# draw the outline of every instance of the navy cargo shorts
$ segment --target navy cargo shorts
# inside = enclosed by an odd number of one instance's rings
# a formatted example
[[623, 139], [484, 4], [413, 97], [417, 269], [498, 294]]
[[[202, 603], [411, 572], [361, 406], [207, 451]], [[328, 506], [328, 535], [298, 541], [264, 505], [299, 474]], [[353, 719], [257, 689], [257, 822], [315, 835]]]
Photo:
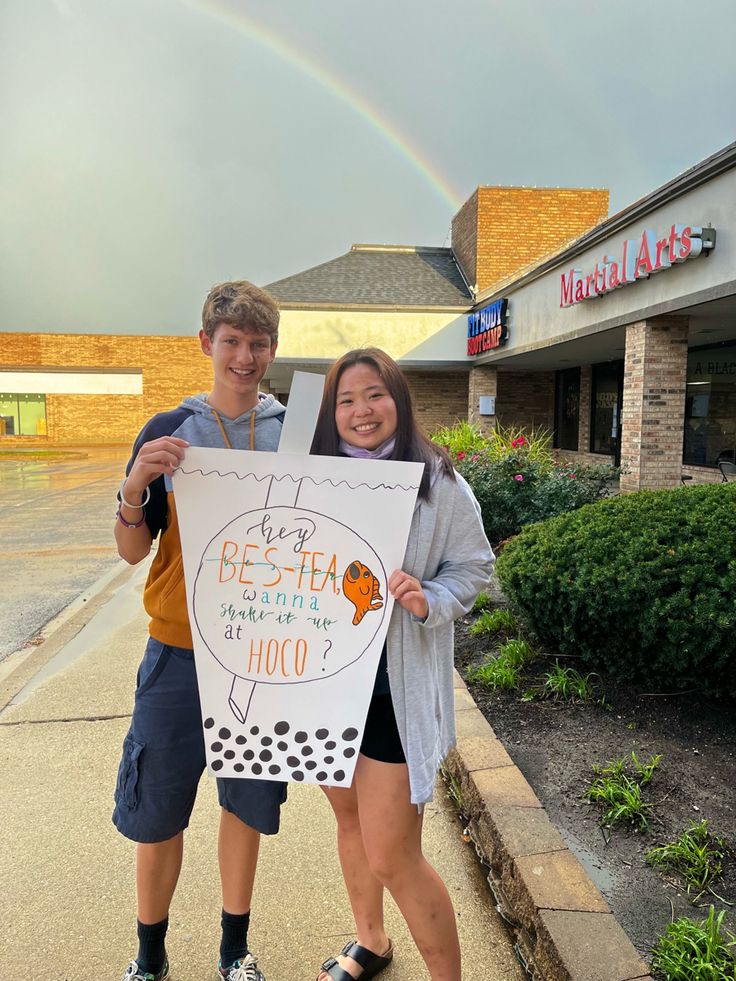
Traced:
[[[169, 646], [150, 637], [139, 669], [132, 722], [124, 741], [115, 794], [114, 824], [123, 835], [137, 842], [151, 843], [169, 840], [187, 827], [194, 804], [200, 778], [206, 764], [205, 748], [193, 650]], [[251, 827], [265, 834], [274, 834], [279, 830], [280, 808], [286, 797], [286, 783], [251, 779], [217, 778], [219, 804]]]

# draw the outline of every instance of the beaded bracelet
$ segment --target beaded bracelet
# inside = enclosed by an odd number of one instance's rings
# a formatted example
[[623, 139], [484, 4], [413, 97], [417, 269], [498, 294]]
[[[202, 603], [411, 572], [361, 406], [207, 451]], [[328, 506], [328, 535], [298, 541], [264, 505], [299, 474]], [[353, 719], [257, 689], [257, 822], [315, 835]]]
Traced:
[[121, 504], [132, 509], [142, 509], [147, 504], [150, 499], [150, 487], [146, 487], [143, 499], [141, 504], [135, 505], [130, 503], [125, 499], [123, 491], [127, 481], [125, 479], [121, 485], [118, 494]]
[[117, 519], [125, 528], [134, 529], [142, 526], [145, 522], [145, 516], [144, 514], [138, 522], [128, 522], [122, 515], [119, 507], [116, 514]]

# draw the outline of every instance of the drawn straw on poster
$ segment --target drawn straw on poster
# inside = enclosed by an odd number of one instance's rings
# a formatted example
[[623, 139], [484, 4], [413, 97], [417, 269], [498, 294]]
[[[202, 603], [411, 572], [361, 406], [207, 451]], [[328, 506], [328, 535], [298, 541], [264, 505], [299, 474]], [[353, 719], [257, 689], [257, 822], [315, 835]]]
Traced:
[[316, 485], [327, 482], [289, 476], [270, 477], [264, 507], [246, 511], [224, 526], [208, 543], [201, 558], [193, 590], [193, 612], [198, 631], [211, 655], [233, 676], [228, 702], [237, 721], [245, 723], [257, 684], [297, 684], [317, 681], [338, 673], [364, 655], [384, 620], [387, 579], [382, 562], [367, 541], [346, 525], [325, 514], [298, 505], [299, 492], [305, 479]]

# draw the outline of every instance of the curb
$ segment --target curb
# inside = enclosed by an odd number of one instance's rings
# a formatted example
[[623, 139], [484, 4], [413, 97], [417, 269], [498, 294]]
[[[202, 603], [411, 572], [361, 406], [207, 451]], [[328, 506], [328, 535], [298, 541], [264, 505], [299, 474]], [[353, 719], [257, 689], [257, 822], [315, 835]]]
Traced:
[[41, 639], [40, 644], [21, 649], [11, 654], [1, 662], [7, 669], [0, 678], [0, 717], [33, 678], [85, 627], [108, 601], [116, 590], [135, 574], [139, 567], [128, 564], [121, 560], [86, 591], [80, 595], [43, 627], [39, 635]]
[[454, 676], [457, 743], [442, 767], [450, 781], [460, 809], [468, 822], [468, 832], [481, 858], [489, 867], [488, 881], [501, 915], [508, 921], [515, 936], [518, 954], [534, 981], [642, 981], [652, 978], [648, 967], [614, 917], [605, 900], [550, 821], [536, 795], [483, 716], [456, 670]]

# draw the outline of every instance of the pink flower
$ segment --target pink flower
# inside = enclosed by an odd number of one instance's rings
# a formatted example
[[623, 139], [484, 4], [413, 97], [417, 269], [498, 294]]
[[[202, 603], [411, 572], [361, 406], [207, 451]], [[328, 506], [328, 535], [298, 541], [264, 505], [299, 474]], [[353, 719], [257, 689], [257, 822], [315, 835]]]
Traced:
[[462, 451], [459, 451], [457, 455], [458, 460], [461, 461], [465, 459], [466, 455], [466, 453]]
[[474, 454], [471, 459], [472, 459], [472, 462], [477, 462], [479, 458], [479, 456], [478, 454]]
[[576, 475], [575, 473], [571, 473], [570, 475], [569, 473], [569, 478], [572, 479], [576, 479]]
[[512, 448], [518, 448], [518, 447], [527, 445], [527, 441], [523, 435], [520, 436], [513, 440], [511, 444]]
[[515, 481], [519, 482], [523, 482], [524, 478], [522, 474], [516, 474], [514, 478]]

